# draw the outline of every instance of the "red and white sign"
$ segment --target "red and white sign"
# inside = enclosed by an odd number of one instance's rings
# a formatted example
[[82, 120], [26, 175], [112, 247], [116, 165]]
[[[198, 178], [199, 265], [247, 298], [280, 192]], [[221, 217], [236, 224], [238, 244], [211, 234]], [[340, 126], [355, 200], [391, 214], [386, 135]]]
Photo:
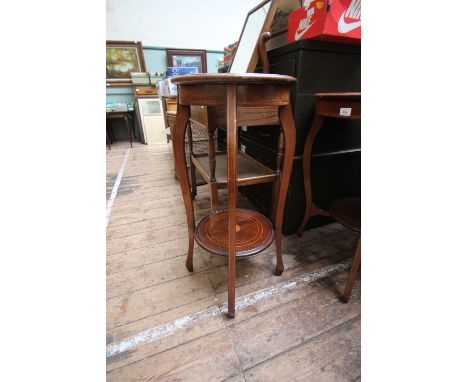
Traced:
[[291, 43], [299, 40], [312, 39], [353, 44], [360, 44], [361, 36], [361, 0], [304, 0], [303, 6], [289, 15], [288, 42]]

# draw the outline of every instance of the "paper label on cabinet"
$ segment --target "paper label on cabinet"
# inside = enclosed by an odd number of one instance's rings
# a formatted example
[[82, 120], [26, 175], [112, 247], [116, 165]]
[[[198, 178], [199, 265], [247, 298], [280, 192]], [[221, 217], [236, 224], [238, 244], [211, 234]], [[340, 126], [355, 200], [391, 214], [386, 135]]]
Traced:
[[351, 114], [352, 108], [340, 108], [340, 116], [351, 116]]
[[242, 144], [240, 145], [241, 147], [241, 152], [245, 154], [246, 146]]

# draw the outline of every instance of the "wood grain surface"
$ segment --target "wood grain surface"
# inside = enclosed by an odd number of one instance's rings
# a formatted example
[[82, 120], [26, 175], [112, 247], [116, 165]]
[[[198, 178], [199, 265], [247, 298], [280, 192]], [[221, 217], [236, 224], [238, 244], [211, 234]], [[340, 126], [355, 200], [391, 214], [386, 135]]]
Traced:
[[[154, 342], [143, 344], [107, 359], [107, 381], [229, 381], [233, 382], [293, 380], [304, 381], [357, 381], [360, 377], [360, 281], [358, 276], [348, 303], [344, 305], [340, 300], [349, 272], [343, 271], [289, 292], [279, 294], [237, 311], [234, 319], [216, 316]], [[118, 191], [109, 222], [107, 257], [107, 343], [124, 340], [150, 328], [193, 315], [200, 311], [224, 304], [227, 299], [227, 258], [209, 253], [195, 243], [194, 250], [194, 274], [185, 269], [188, 237], [184, 205], [178, 183], [172, 181], [174, 175], [171, 145], [144, 146], [136, 142], [129, 156], [121, 184], [130, 186], [121, 195]], [[255, 256], [236, 260], [236, 297], [240, 298], [262, 289], [352, 257], [358, 235], [337, 223], [304, 232], [300, 239], [295, 236], [281, 237], [285, 270], [280, 278], [271, 274], [275, 263], [275, 250], [273, 246]], [[116, 142], [107, 153], [107, 186], [111, 189], [118, 172], [124, 152], [128, 149], [128, 142]], [[195, 221], [199, 221], [210, 209], [210, 193], [207, 186], [199, 186], [197, 198], [193, 201]], [[227, 207], [227, 190], [220, 190], [219, 205], [223, 210]], [[255, 209], [247, 199], [239, 195], [238, 208]]]

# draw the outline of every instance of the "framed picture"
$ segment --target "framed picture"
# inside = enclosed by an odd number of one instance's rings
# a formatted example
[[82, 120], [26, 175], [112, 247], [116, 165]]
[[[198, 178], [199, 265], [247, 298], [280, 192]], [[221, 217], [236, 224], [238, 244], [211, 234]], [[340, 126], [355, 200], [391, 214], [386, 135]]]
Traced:
[[106, 41], [106, 81], [109, 86], [131, 86], [132, 84], [130, 73], [133, 72], [146, 72], [142, 44], [136, 41], [132, 42], [128, 41]]
[[166, 49], [167, 61], [167, 67], [198, 67], [200, 73], [207, 73], [206, 50], [186, 50]]

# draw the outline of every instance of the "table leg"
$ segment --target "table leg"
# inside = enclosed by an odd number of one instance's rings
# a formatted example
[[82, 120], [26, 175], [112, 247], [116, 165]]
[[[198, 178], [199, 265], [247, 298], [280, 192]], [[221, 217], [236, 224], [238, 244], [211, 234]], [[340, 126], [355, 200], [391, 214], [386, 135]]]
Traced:
[[108, 146], [109, 150], [111, 150], [111, 142], [109, 134], [110, 126], [109, 118], [108, 120], [106, 117], [106, 142]]
[[211, 212], [217, 210], [218, 198], [218, 193], [216, 177], [216, 151], [215, 147], [214, 134], [216, 130], [216, 111], [215, 107], [208, 107], [208, 154], [210, 173], [210, 179], [211, 201]]
[[305, 193], [306, 205], [303, 221], [298, 229], [297, 234], [299, 237], [302, 236], [303, 231], [306, 225], [310, 218], [313, 207], [312, 195], [311, 180], [311, 155], [314, 141], [317, 134], [324, 122], [324, 117], [316, 115], [312, 124], [305, 143], [303, 157], [303, 176]]
[[192, 127], [190, 121], [187, 126], [188, 134], [189, 155], [190, 161], [190, 170], [191, 192], [191, 196], [194, 200], [197, 194], [197, 189], [196, 178], [195, 167], [192, 160], [192, 155], [194, 155], [193, 148], [193, 144]]
[[353, 260], [351, 268], [349, 274], [347, 282], [343, 296], [343, 300], [348, 303], [350, 296], [361, 262], [361, 237], [359, 236], [355, 254]]
[[281, 169], [283, 161], [284, 155], [284, 133], [282, 128], [280, 125], [280, 133], [278, 137], [277, 147], [278, 151], [276, 159], [276, 174], [277, 176], [275, 182], [273, 183], [273, 187], [271, 207], [271, 217], [273, 221], [276, 213], [277, 200], [278, 196], [281, 177]]
[[190, 107], [179, 105], [172, 136], [175, 165], [177, 169], [186, 212], [189, 238], [189, 246], [186, 263], [187, 269], [191, 272], [193, 272], [193, 253], [194, 243], [195, 223], [193, 206], [191, 197], [185, 152], [185, 132], [189, 121]]
[[210, 183], [210, 192], [211, 206], [211, 210], [212, 212], [217, 210], [218, 208], [218, 187], [217, 183]]
[[108, 135], [109, 140], [111, 144], [114, 143], [114, 138], [112, 130], [112, 125], [111, 120], [106, 118], [106, 132]]
[[237, 189], [237, 129], [236, 112], [237, 108], [236, 101], [236, 84], [227, 84], [227, 123], [226, 127], [227, 133], [227, 165], [228, 187], [228, 313], [228, 317], [235, 318], [235, 302], [236, 266], [236, 221]]
[[281, 234], [285, 202], [291, 174], [296, 140], [296, 132], [291, 107], [289, 103], [288, 105], [279, 107], [279, 118], [284, 134], [284, 140], [285, 146], [281, 180], [277, 199], [277, 203], [274, 223], [275, 225], [275, 240], [277, 260], [275, 275], [280, 276], [284, 269], [281, 250]]
[[132, 136], [131, 131], [130, 124], [128, 120], [129, 120], [129, 117], [126, 115], [124, 118], [125, 122], [129, 135], [130, 146], [133, 148], [132, 141]]

